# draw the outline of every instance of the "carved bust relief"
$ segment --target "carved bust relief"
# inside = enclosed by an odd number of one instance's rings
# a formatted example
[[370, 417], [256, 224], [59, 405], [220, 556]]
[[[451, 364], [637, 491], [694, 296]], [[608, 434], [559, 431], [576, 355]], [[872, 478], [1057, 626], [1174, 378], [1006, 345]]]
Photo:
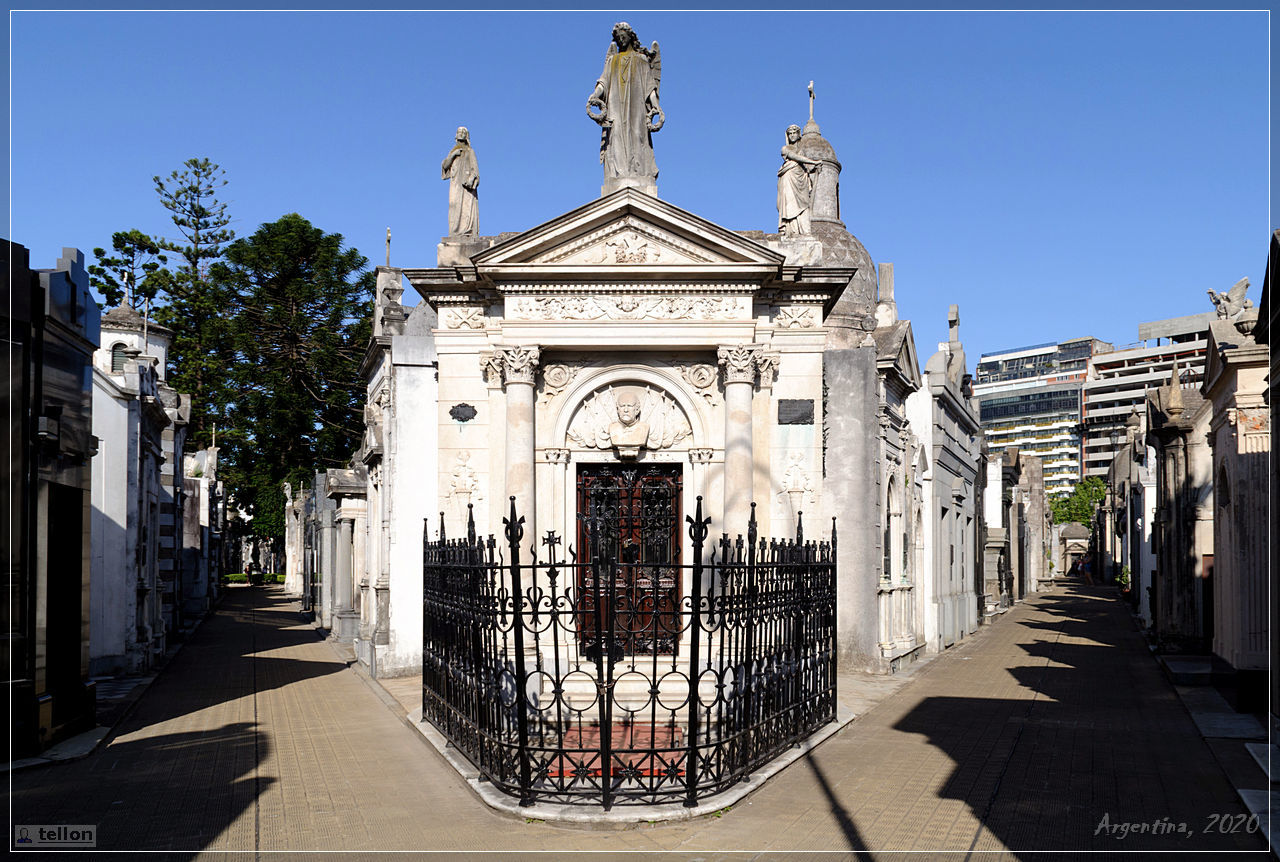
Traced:
[[642, 449], [668, 449], [691, 437], [692, 431], [688, 418], [679, 405], [661, 390], [645, 385], [610, 385], [591, 394], [576, 411], [567, 433], [568, 439], [577, 446], [590, 449], [614, 449], [621, 458], [637, 458]]

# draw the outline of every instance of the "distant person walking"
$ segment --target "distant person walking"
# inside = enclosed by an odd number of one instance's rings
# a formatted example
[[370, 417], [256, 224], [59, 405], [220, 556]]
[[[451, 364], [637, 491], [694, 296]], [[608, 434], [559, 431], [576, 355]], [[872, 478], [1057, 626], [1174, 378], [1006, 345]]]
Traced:
[[1086, 585], [1094, 585], [1094, 580], [1092, 574], [1092, 559], [1091, 555], [1085, 555], [1080, 564], [1080, 571], [1083, 576]]

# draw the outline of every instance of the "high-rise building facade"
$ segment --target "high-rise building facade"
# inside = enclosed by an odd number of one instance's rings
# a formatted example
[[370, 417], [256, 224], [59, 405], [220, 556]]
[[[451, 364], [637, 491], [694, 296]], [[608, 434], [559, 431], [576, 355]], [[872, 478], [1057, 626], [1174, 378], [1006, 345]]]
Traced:
[[1094, 355], [1112, 349], [1110, 344], [1090, 336], [1061, 342], [1034, 345], [981, 355], [977, 369], [973, 394], [979, 399], [981, 421], [989, 452], [1014, 447], [1028, 456], [1037, 457], [1043, 462], [1045, 487], [1050, 495], [1066, 494], [1082, 478], [1081, 463], [1080, 428], [1082, 413], [1081, 387], [1085, 380], [1090, 360]]
[[1217, 318], [1213, 311], [1198, 314], [1139, 324], [1139, 342], [1112, 351], [1093, 355], [1082, 390], [1084, 437], [1083, 449], [1084, 475], [1105, 477], [1115, 452], [1124, 441], [1125, 423], [1130, 413], [1137, 412], [1144, 422], [1147, 391], [1167, 384], [1176, 363], [1180, 380], [1184, 384], [1202, 381], [1210, 322]]

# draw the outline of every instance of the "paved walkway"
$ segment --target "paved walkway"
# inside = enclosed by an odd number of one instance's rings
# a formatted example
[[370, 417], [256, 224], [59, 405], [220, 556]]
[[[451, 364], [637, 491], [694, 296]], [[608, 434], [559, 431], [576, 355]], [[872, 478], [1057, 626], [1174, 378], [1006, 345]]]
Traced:
[[[727, 812], [689, 822], [606, 832], [566, 828], [502, 817], [482, 805], [433, 750], [297, 616], [297, 606], [275, 589], [235, 589], [145, 694], [112, 741], [86, 759], [11, 774], [14, 824], [97, 824], [99, 848], [172, 851], [153, 858], [288, 859], [272, 850], [341, 850], [344, 858], [376, 858], [375, 850], [437, 850], [431, 859], [461, 858], [485, 849], [490, 859], [553, 859], [575, 850], [574, 860], [619, 858], [620, 851], [640, 851], [628, 859], [892, 859], [894, 850], [940, 850], [923, 858], [1036, 859], [1035, 851], [1108, 850], [1264, 850], [1265, 842], [1244, 827], [1244, 812], [1202, 737], [1137, 635], [1123, 605], [1110, 596], [1068, 586], [1035, 596], [965, 643], [932, 661], [865, 715]], [[1217, 831], [1225, 815], [1241, 825], [1237, 831]]]

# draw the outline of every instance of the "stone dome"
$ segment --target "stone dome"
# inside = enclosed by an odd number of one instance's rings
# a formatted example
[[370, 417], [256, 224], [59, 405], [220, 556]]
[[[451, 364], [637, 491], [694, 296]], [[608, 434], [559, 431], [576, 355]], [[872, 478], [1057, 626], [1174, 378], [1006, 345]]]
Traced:
[[[135, 309], [127, 305], [123, 304], [104, 313], [101, 318], [101, 329], [117, 331], [135, 331], [140, 332], [144, 329], [144, 317]], [[171, 336], [173, 332], [168, 328], [152, 320], [145, 323], [148, 333]]]
[[825, 321], [825, 326], [850, 330], [870, 331], [876, 328], [875, 311], [878, 291], [876, 267], [869, 254], [859, 240], [837, 223], [814, 221], [812, 227], [813, 235], [822, 242], [822, 265], [834, 267], [855, 267], [856, 271], [832, 308]]
[[839, 171], [841, 166], [836, 156], [834, 148], [821, 134], [819, 125], [811, 118], [803, 128], [799, 146], [802, 153], [807, 156], [814, 159], [833, 162]]

